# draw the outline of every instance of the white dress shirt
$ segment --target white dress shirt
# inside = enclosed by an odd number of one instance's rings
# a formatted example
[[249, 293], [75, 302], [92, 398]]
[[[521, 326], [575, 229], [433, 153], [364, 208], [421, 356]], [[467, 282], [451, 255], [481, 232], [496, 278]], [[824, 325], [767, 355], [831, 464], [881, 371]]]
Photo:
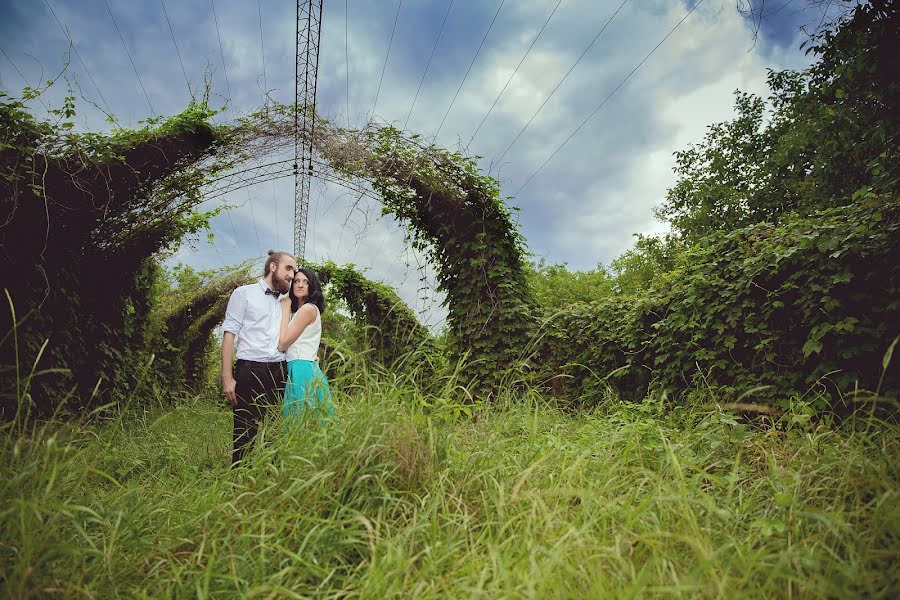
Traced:
[[284, 353], [278, 351], [279, 330], [282, 312], [279, 299], [265, 293], [268, 287], [261, 278], [257, 283], [245, 285], [237, 288], [232, 294], [228, 303], [222, 331], [236, 334], [237, 342], [237, 359], [261, 362], [276, 362], [285, 360]]
[[[298, 338], [286, 351], [286, 361], [303, 360], [314, 361], [316, 358], [321, 339], [322, 327], [320, 314], [316, 306], [316, 319], [303, 330]], [[298, 316], [299, 310], [292, 316], [291, 321]]]

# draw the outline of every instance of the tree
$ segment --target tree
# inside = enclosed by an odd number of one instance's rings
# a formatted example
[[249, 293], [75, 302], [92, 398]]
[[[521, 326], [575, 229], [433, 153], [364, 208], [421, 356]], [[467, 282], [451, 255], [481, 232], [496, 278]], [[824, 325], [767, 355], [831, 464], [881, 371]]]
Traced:
[[771, 93], [768, 102], [751, 94], [736, 92], [736, 119], [711, 126], [703, 142], [675, 154], [678, 179], [656, 216], [671, 223], [677, 234], [692, 242], [719, 230], [730, 230], [760, 222], [778, 222], [787, 213], [809, 215], [826, 208], [861, 202], [876, 194], [896, 195], [900, 178], [898, 145], [900, 101], [900, 65], [895, 57], [900, 55], [900, 17], [892, 0], [877, 0], [857, 7], [847, 20], [814, 36], [807, 50], [820, 58], [807, 70], [770, 72], [768, 82]]
[[613, 282], [604, 266], [600, 263], [594, 270], [580, 271], [569, 271], [564, 264], [549, 264], [544, 259], [526, 266], [527, 286], [532, 290], [536, 303], [549, 313], [564, 306], [578, 302], [589, 302], [613, 294]]

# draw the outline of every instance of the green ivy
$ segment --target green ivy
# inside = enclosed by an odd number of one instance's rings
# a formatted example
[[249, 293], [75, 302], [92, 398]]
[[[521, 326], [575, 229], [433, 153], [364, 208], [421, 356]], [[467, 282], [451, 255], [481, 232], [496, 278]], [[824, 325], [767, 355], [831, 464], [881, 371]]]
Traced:
[[418, 138], [406, 138], [394, 127], [381, 127], [366, 131], [361, 155], [350, 160], [338, 153], [328, 154], [329, 147], [324, 148], [325, 158], [346, 175], [362, 175], [369, 179], [381, 198], [385, 215], [389, 213], [405, 223], [413, 247], [425, 251], [437, 270], [439, 289], [447, 294], [449, 332], [453, 350], [451, 361], [469, 357], [468, 375], [485, 391], [498, 381], [507, 368], [522, 359], [523, 340], [527, 340], [534, 322], [532, 297], [526, 281], [523, 240], [499, 194], [499, 184], [495, 179], [481, 174], [473, 160], [458, 153], [419, 143]]
[[882, 357], [900, 329], [900, 205], [894, 197], [873, 199], [870, 203], [829, 209], [813, 217], [789, 217], [779, 225], [760, 224], [712, 236], [686, 252], [664, 288], [651, 288], [646, 294], [572, 306], [545, 321], [537, 356], [546, 369], [544, 379], [553, 380], [559, 364], [570, 391], [599, 398], [598, 390], [609, 386], [639, 398], [651, 384], [674, 391], [711, 386], [736, 395], [755, 389], [754, 397], [771, 398], [793, 391], [817, 390], [835, 396], [857, 389], [876, 390], [881, 380], [881, 393], [897, 391], [896, 369], [882, 378]]
[[40, 122], [29, 115], [22, 101], [0, 93], [0, 215], [1, 279], [16, 309], [16, 324], [8, 308], [0, 312], [0, 331], [6, 337], [14, 328], [20, 345], [0, 345], [0, 414], [14, 415], [18, 402], [13, 364], [28, 369], [67, 368], [67, 373], [51, 372], [33, 379], [29, 401], [35, 413], [51, 414], [67, 396], [70, 410], [110, 401], [114, 389], [124, 395], [137, 381], [136, 371], [144, 362], [134, 354], [144, 347], [154, 271], [153, 257], [178, 245], [185, 236], [201, 231], [217, 211], [198, 211], [200, 189], [210, 176], [234, 164], [235, 155], [224, 151], [229, 141], [227, 129], [207, 123], [213, 112], [203, 103], [192, 103], [183, 113], [167, 119], [154, 119], [135, 130], [117, 129], [108, 134], [73, 133], [74, 104], [70, 96], [54, 114], [56, 121]]
[[378, 361], [387, 369], [415, 373], [421, 381], [427, 381], [433, 375], [437, 354], [433, 339], [427, 328], [420, 324], [414, 313], [389, 286], [369, 280], [352, 265], [338, 266], [331, 261], [320, 264], [306, 263], [308, 267], [315, 271], [324, 285], [329, 285], [331, 292], [342, 300], [356, 320], [363, 324], [364, 344], [373, 350]]

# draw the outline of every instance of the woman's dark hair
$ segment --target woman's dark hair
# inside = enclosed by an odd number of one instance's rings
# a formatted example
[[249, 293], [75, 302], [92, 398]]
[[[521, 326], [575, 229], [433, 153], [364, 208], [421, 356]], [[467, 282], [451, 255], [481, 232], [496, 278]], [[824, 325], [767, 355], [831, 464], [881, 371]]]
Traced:
[[[315, 272], [308, 268], [304, 267], [299, 267], [295, 273], [295, 277], [301, 273], [307, 277], [308, 281], [308, 294], [306, 303], [311, 303], [318, 307], [320, 313], [324, 314], [325, 310], [325, 300], [320, 281]], [[299, 299], [294, 295], [292, 282], [289, 292], [289, 296], [291, 300], [291, 313], [296, 312], [300, 306]]]

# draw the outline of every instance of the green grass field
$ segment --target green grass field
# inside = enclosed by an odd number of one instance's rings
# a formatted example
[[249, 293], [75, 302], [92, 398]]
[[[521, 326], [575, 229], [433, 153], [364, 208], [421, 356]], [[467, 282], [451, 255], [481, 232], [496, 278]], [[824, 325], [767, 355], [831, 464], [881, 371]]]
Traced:
[[275, 418], [247, 467], [229, 471], [230, 412], [213, 398], [182, 399], [174, 408], [130, 409], [90, 424], [54, 422], [3, 435], [0, 556], [4, 597], [287, 598], [291, 597], [560, 598], [696, 597], [715, 598], [896, 597], [900, 588], [899, 428], [861, 418], [833, 427], [784, 418], [780, 427], [747, 422], [714, 406], [662, 410], [660, 402], [609, 402], [591, 413], [566, 413], [545, 404], [537, 394], [519, 392], [457, 421], [398, 386], [373, 380], [335, 387], [340, 412], [336, 423], [307, 422], [289, 431]]

